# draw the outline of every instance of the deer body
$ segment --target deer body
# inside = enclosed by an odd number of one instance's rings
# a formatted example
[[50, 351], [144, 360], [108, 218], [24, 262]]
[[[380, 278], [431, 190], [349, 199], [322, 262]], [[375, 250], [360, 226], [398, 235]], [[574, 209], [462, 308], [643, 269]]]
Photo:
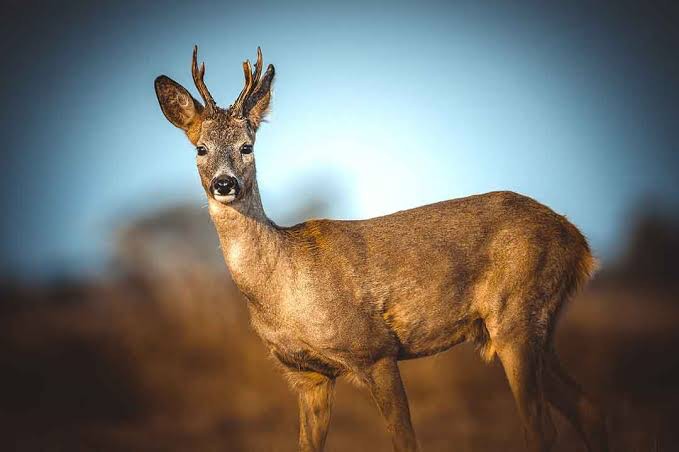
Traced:
[[[226, 263], [236, 283], [248, 299], [254, 327], [281, 360], [302, 369], [314, 369], [295, 357], [314, 356], [332, 373], [360, 372], [365, 362], [387, 356], [409, 359], [438, 353], [464, 340], [489, 341], [478, 328], [481, 321], [497, 335], [502, 330], [526, 329], [529, 319], [506, 319], [505, 315], [528, 310], [544, 317], [536, 319], [544, 335], [550, 326], [550, 315], [559, 306], [550, 306], [551, 294], [545, 294], [546, 300], [529, 291], [547, 287], [568, 278], [586, 278], [586, 274], [566, 275], [561, 273], [579, 269], [586, 273], [590, 257], [584, 239], [568, 221], [531, 199], [509, 192], [497, 192], [439, 203], [367, 220], [349, 221], [315, 220], [289, 228], [280, 228], [267, 221], [234, 238], [234, 222], [253, 220], [238, 217], [219, 204], [210, 207], [210, 213], [217, 227]], [[516, 301], [520, 306], [506, 305]]]
[[261, 203], [256, 180], [252, 150], [256, 130], [268, 107], [273, 70], [271, 65], [261, 79], [261, 53], [254, 71], [244, 62], [246, 86], [236, 102], [227, 110], [217, 109], [203, 82], [204, 67], [198, 70], [194, 51], [193, 74], [206, 106], [193, 99], [184, 88], [162, 75], [156, 81], [156, 90], [163, 112], [172, 123], [185, 130], [191, 141], [198, 146], [198, 166], [225, 260], [233, 279], [247, 300], [253, 326], [282, 367], [300, 398], [300, 450], [323, 450], [330, 418], [334, 380], [344, 374], [367, 385], [390, 431], [395, 450], [418, 450], [397, 361], [436, 354], [466, 340], [477, 344], [486, 360], [497, 355], [504, 366], [525, 427], [528, 446], [534, 450], [548, 450], [555, 436], [546, 403], [561, 411], [579, 431], [590, 450], [606, 450], [605, 430], [601, 414], [560, 366], [553, 347], [553, 333], [560, 307], [589, 277], [595, 264], [583, 234], [562, 216], [530, 198], [510, 192], [496, 192], [442, 202], [371, 219], [350, 221], [313, 220], [288, 228], [280, 228], [267, 218]]

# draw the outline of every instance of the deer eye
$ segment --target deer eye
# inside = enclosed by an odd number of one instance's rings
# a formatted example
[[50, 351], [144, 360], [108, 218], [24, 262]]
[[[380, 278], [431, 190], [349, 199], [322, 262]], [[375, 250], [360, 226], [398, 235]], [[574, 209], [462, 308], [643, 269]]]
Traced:
[[203, 156], [207, 154], [207, 149], [203, 146], [198, 146], [196, 149], [197, 153], [199, 156]]
[[252, 144], [243, 144], [240, 149], [241, 154], [250, 154], [253, 152], [253, 148]]

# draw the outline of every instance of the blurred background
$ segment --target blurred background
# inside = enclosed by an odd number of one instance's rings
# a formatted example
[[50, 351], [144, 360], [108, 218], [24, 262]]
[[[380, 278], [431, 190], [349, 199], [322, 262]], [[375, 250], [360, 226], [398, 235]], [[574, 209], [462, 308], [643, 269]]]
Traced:
[[[558, 348], [569, 370], [609, 411], [612, 449], [623, 451], [679, 451], [679, 434], [672, 428], [679, 401], [679, 177], [679, 16], [669, 1], [651, 2], [472, 2], [68, 2], [6, 1], [0, 19], [2, 177], [0, 181], [0, 450], [293, 450], [296, 444], [296, 402], [248, 324], [245, 306], [227, 273], [205, 205], [190, 143], [161, 114], [151, 83], [158, 74], [167, 74], [195, 93], [190, 74], [191, 46], [198, 44], [210, 90], [221, 106], [229, 106], [243, 86], [241, 60], [254, 57], [257, 45], [277, 70], [272, 114], [257, 136], [258, 179], [266, 211], [277, 224], [291, 225], [312, 217], [366, 218], [445, 199], [500, 189], [522, 192], [566, 215], [586, 234], [603, 266], [594, 281], [567, 308], [558, 335]], [[514, 404], [498, 363], [485, 365], [464, 345], [442, 355], [401, 364], [423, 450], [495, 451], [523, 449], [523, 439]], [[390, 450], [389, 438], [368, 395], [341, 381], [327, 450]], [[572, 428], [557, 416], [559, 451], [584, 450]]]

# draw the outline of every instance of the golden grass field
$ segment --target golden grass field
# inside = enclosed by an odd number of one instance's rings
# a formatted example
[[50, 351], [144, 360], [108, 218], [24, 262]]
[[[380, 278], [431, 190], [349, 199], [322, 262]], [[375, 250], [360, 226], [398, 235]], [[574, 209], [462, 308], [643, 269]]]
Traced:
[[[296, 451], [297, 417], [296, 399], [249, 325], [245, 306], [221, 264], [187, 255], [178, 265], [169, 265], [167, 255], [153, 264], [133, 254], [140, 252], [128, 230], [120, 246], [123, 251], [114, 277], [98, 280], [61, 281], [39, 285], [4, 283], [0, 308], [0, 451]], [[679, 451], [679, 357], [679, 301], [674, 267], [657, 272], [637, 271], [629, 263], [641, 261], [650, 246], [645, 242], [635, 245], [619, 266], [604, 270], [566, 309], [557, 336], [558, 349], [567, 368], [608, 410], [612, 451]], [[523, 451], [523, 437], [515, 406], [499, 363], [484, 364], [471, 347], [463, 345], [434, 357], [401, 363], [414, 423], [423, 451]], [[390, 451], [390, 441], [367, 391], [339, 381], [327, 451]], [[584, 451], [571, 427], [555, 413], [559, 435], [556, 451]], [[218, 252], [209, 240], [209, 252]]]

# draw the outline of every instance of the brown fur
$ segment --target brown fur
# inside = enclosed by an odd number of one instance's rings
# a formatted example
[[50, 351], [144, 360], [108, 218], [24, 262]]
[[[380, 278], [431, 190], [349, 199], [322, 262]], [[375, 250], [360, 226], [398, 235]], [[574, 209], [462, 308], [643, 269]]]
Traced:
[[[580, 431], [590, 450], [606, 450], [605, 433], [601, 414], [558, 365], [552, 338], [560, 309], [573, 293], [588, 280], [596, 265], [584, 236], [564, 217], [532, 199], [512, 192], [495, 192], [446, 201], [367, 220], [350, 221], [314, 220], [288, 228], [277, 227], [263, 212], [256, 179], [254, 154], [242, 154], [243, 144], [254, 144], [257, 127], [269, 106], [273, 65], [259, 81], [261, 53], [253, 75], [245, 64], [246, 86], [236, 102], [227, 110], [207, 106], [200, 116], [200, 136], [184, 118], [197, 115], [191, 103], [172, 101], [186, 90], [165, 77], [158, 77], [155, 88], [165, 116], [189, 135], [190, 140], [206, 149], [208, 154], [197, 157], [197, 165], [227, 266], [247, 300], [254, 328], [283, 367], [300, 399], [300, 449], [317, 451], [323, 448], [329, 423], [334, 379], [347, 375], [367, 386], [390, 431], [395, 451], [418, 449], [397, 361], [436, 354], [464, 341], [475, 343], [487, 361], [497, 354], [504, 367], [532, 450], [548, 450], [554, 439], [547, 403], [564, 412]], [[211, 180], [224, 174], [236, 179], [243, 189], [235, 196], [220, 202], [211, 191]]]

